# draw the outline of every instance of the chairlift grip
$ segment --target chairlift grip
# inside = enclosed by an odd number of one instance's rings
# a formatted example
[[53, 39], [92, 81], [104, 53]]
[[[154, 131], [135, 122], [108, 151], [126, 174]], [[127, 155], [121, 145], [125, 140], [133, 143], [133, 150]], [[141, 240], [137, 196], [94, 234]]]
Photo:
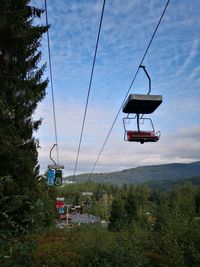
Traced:
[[147, 71], [146, 70], [146, 66], [142, 65], [141, 65], [138, 67], [143, 69], [145, 73], [148, 78], [149, 82], [149, 90], [147, 94], [148, 96], [150, 94], [151, 90], [151, 79]]

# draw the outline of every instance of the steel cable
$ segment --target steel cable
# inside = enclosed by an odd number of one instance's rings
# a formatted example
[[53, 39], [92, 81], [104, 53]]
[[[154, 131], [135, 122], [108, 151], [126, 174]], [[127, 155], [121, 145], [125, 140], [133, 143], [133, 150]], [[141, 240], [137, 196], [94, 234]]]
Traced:
[[78, 148], [77, 154], [74, 171], [73, 177], [75, 178], [78, 162], [80, 151], [82, 140], [85, 123], [87, 112], [88, 105], [91, 88], [93, 77], [94, 70], [96, 59], [97, 52], [98, 48], [99, 41], [101, 30], [104, 13], [105, 6], [106, 0], [104, 0], [103, 3], [100, 20], [99, 26], [96, 43], [94, 55], [92, 67], [89, 83], [88, 91], [87, 96], [85, 108], [84, 113], [82, 126], [80, 136]]
[[168, 0], [162, 13], [160, 17], [156, 27], [149, 42], [142, 58], [134, 76], [128, 89], [125, 96], [123, 101], [111, 126], [109, 130], [105, 140], [101, 148], [96, 160], [90, 173], [88, 177], [88, 181], [90, 179], [91, 175], [93, 172], [102, 153], [109, 138], [113, 128], [120, 113], [125, 101], [126, 101], [128, 95], [130, 91], [137, 76], [140, 68], [140, 65], [142, 65], [145, 58], [151, 45], [154, 38], [161, 22], [169, 4], [171, 0]]

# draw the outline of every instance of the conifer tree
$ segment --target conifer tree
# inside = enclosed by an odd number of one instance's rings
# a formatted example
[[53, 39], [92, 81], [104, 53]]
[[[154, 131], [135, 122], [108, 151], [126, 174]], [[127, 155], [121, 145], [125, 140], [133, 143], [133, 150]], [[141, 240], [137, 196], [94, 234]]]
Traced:
[[127, 216], [127, 223], [129, 224], [133, 223], [133, 221], [137, 219], [137, 209], [136, 202], [134, 196], [132, 192], [129, 192], [127, 197], [125, 201], [125, 209]]
[[118, 231], [123, 229], [125, 225], [126, 216], [125, 212], [124, 205], [123, 201], [120, 199], [114, 199], [112, 204], [110, 217], [109, 220], [109, 230], [114, 231]]
[[[2, 178], [5, 186], [1, 187], [2, 212], [9, 218], [12, 217], [13, 225], [24, 222], [23, 216], [28, 216], [23, 212], [31, 210], [29, 202], [33, 203], [38, 198], [37, 179], [39, 169], [37, 156], [38, 141], [33, 137], [33, 132], [37, 130], [42, 120], [33, 120], [33, 115], [39, 102], [45, 97], [45, 90], [48, 81], [42, 79], [45, 66], [37, 67], [41, 57], [40, 47], [42, 35], [47, 31], [47, 27], [43, 26], [34, 26], [33, 21], [35, 17], [39, 17], [43, 11], [31, 6], [29, 0], [0, 0], [0, 177], [9, 177], [9, 179]], [[18, 208], [14, 209], [13, 205], [18, 204], [14, 199], [19, 201]], [[12, 203], [12, 207], [8, 212], [9, 203]], [[9, 180], [12, 185], [9, 188]], [[1, 218], [1, 223], [5, 220]]]

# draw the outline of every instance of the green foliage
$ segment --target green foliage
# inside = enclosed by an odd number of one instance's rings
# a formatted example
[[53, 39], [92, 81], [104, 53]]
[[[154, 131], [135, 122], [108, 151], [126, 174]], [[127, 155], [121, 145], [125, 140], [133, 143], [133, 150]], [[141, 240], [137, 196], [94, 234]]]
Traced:
[[171, 203], [171, 204], [174, 208], [174, 211], [180, 214], [182, 215], [180, 216], [192, 218], [194, 216], [195, 210], [195, 190], [191, 183], [188, 182], [180, 187], [175, 187], [172, 192]]
[[35, 248], [35, 241], [32, 239], [28, 237], [24, 238], [18, 238], [14, 239], [10, 242], [7, 242], [7, 245], [4, 243], [0, 250], [0, 266], [8, 267], [13, 266], [20, 267], [29, 266], [32, 262], [33, 257], [32, 259], [33, 252]]
[[[0, 30], [0, 82], [1, 86], [0, 95], [0, 127], [1, 131], [0, 138], [0, 161], [1, 165], [0, 172], [0, 177], [5, 177], [9, 176], [13, 179], [14, 189], [9, 191], [9, 197], [20, 206], [24, 205], [23, 209], [28, 210], [32, 209], [32, 203], [38, 196], [38, 172], [39, 168], [37, 160], [37, 154], [38, 142], [33, 136], [33, 132], [37, 130], [42, 120], [34, 120], [32, 116], [36, 109], [39, 102], [44, 98], [47, 81], [42, 81], [42, 77], [44, 70], [44, 66], [38, 68], [38, 63], [41, 57], [41, 53], [39, 50], [42, 34], [46, 32], [47, 28], [42, 26], [33, 26], [32, 20], [34, 16], [40, 15], [42, 11], [28, 5], [29, 1], [25, 0], [13, 1], [15, 0], [0, 0], [1, 11]], [[19, 219], [16, 218], [17, 222], [27, 220], [18, 215]], [[26, 215], [25, 211], [21, 213]]]
[[[17, 236], [12, 244], [3, 247], [0, 254], [8, 256], [0, 261], [0, 265], [5, 266], [21, 264], [21, 266], [69, 266], [86, 267], [90, 266], [109, 267], [113, 266], [120, 267], [132, 266], [151, 267], [169, 267], [174, 266], [181, 267], [200, 266], [200, 256], [199, 252], [200, 242], [200, 218], [196, 208], [196, 204], [195, 200], [199, 192], [199, 188], [194, 187], [188, 183], [181, 186], [177, 186], [169, 193], [157, 192], [151, 193], [146, 185], [133, 187], [125, 186], [121, 188], [112, 188], [109, 186], [104, 187], [90, 183], [89, 186], [90, 191], [99, 193], [94, 195], [95, 205], [101, 207], [100, 212], [105, 210], [105, 204], [108, 200], [108, 196], [111, 195], [113, 200], [111, 205], [109, 230], [98, 225], [75, 226], [71, 228], [58, 230], [53, 228], [42, 229], [38, 234], [34, 234], [21, 240]], [[42, 203], [46, 203], [45, 198], [54, 199], [57, 194], [69, 192], [72, 187], [77, 196], [81, 195], [82, 189], [86, 189], [86, 185], [75, 185], [61, 188], [56, 190], [52, 188], [47, 192], [45, 183], [40, 183], [40, 193], [43, 198]], [[52, 219], [50, 213], [47, 216], [47, 225]], [[41, 213], [41, 218], [43, 218], [44, 213]], [[137, 215], [133, 212], [137, 210]], [[39, 203], [38, 207], [42, 208]]]
[[[13, 265], [19, 265], [18, 260], [27, 266], [27, 262], [32, 246], [30, 240], [26, 240], [27, 236], [33, 231], [37, 231], [46, 226], [52, 223], [53, 206], [49, 202], [49, 198], [41, 192], [41, 186], [38, 182], [38, 173], [39, 171], [37, 150], [39, 145], [38, 141], [33, 136], [33, 132], [36, 131], [41, 123], [41, 119], [33, 119], [33, 115], [39, 102], [44, 98], [47, 84], [47, 80], [41, 81], [45, 66], [37, 67], [41, 57], [40, 46], [42, 35], [46, 32], [47, 28], [43, 26], [34, 26], [33, 21], [34, 17], [40, 17], [43, 11], [29, 5], [29, 0], [0, 0], [0, 87], [0, 154], [0, 227], [1, 259], [10, 258]], [[15, 259], [12, 257], [15, 253]]]
[[[157, 246], [156, 250], [157, 250], [160, 256], [160, 266], [197, 266], [200, 264], [199, 257], [199, 253], [197, 252], [199, 244], [199, 233], [200, 235], [199, 226], [199, 220], [195, 213], [195, 188], [189, 183], [184, 184], [184, 185], [174, 188], [172, 192], [167, 196], [169, 197], [161, 200], [157, 206], [157, 210], [155, 214], [156, 218], [156, 222], [154, 226], [154, 235], [156, 239]], [[196, 236], [193, 234], [196, 233]]]
[[40, 45], [42, 34], [46, 31], [46, 27], [32, 26], [32, 17], [40, 12], [28, 6], [28, 1], [23, 0], [17, 1], [10, 0], [6, 1], [0, 0], [2, 10], [0, 24], [0, 82], [2, 90], [0, 90], [0, 126], [1, 130], [0, 141], [0, 161], [1, 163], [0, 176], [9, 176], [13, 177], [18, 185], [18, 190], [23, 193], [36, 187], [36, 177], [38, 173], [37, 156], [38, 141], [33, 136], [33, 131], [38, 129], [42, 120], [33, 120], [32, 116], [38, 104], [45, 96], [45, 89], [47, 85], [47, 81], [42, 81], [41, 78], [44, 70], [44, 66], [38, 69], [37, 65], [41, 57], [41, 53], [38, 49]]
[[42, 231], [46, 227], [52, 226], [55, 217], [54, 206], [54, 202], [52, 202], [46, 190], [40, 185], [40, 197], [37, 197], [37, 199], [31, 198], [30, 195], [20, 195], [15, 193], [15, 189], [17, 185], [15, 181], [10, 177], [0, 177], [0, 248], [0, 265], [3, 266], [10, 266], [11, 262], [17, 264], [17, 262], [24, 263], [26, 267], [28, 262], [30, 263], [32, 251], [35, 246], [33, 241], [29, 237], [32, 232], [38, 231]]
[[195, 199], [195, 203], [196, 213], [199, 214], [200, 214], [200, 187], [196, 190]]
[[89, 226], [85, 227], [80, 227], [66, 231], [48, 231], [48, 233], [35, 237], [36, 242], [39, 244], [33, 256], [32, 266], [41, 266], [45, 265], [50, 266], [71, 266], [84, 267], [95, 266], [104, 267], [119, 266], [123, 267], [130, 266], [147, 266], [148, 259], [145, 259], [139, 246], [143, 238], [143, 234], [140, 235], [141, 238], [136, 237], [130, 237], [130, 233], [126, 232], [109, 232], [106, 230], [96, 226]]
[[33, 223], [32, 219], [33, 203], [30, 202], [29, 196], [16, 194], [14, 193], [17, 185], [12, 178], [8, 177], [0, 178], [0, 182], [1, 186], [0, 195], [1, 208], [0, 217], [0, 237], [6, 239], [11, 236], [16, 235], [23, 235], [27, 233], [31, 227]]
[[136, 201], [133, 193], [131, 192], [129, 192], [127, 197], [125, 201], [125, 209], [127, 216], [127, 223], [129, 224], [131, 224], [135, 221], [133, 220], [137, 220], [138, 216]]
[[126, 224], [126, 215], [124, 207], [124, 204], [122, 200], [120, 199], [114, 199], [112, 203], [111, 211], [109, 221], [109, 230], [115, 231], [119, 231], [123, 229], [125, 224]]

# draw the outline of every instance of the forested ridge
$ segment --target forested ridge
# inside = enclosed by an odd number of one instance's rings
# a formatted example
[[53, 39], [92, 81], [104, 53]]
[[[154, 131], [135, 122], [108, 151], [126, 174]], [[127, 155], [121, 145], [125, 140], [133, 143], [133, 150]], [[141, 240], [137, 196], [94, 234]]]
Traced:
[[[48, 82], [43, 76], [46, 65], [38, 67], [41, 57], [40, 49], [42, 36], [48, 31], [46, 26], [33, 25], [34, 19], [41, 17], [44, 11], [31, 6], [29, 0], [0, 0], [0, 144], [0, 266], [51, 266], [78, 266], [83, 267], [136, 266], [181, 266], [200, 266], [200, 188], [198, 184], [199, 175], [188, 180], [169, 182], [164, 182], [161, 187], [145, 183], [134, 185], [128, 185], [122, 182], [120, 187], [112, 184], [97, 183], [89, 181], [81, 184], [77, 183], [60, 187], [48, 186], [45, 177], [39, 174], [38, 154], [39, 140], [34, 138], [34, 132], [38, 130], [42, 119], [33, 119], [33, 115], [40, 101], [44, 99]], [[93, 192], [89, 200], [91, 205], [81, 207], [81, 213], [95, 215], [101, 217], [103, 223], [79, 225], [59, 229], [57, 226], [58, 216], [55, 206], [56, 197], [64, 197], [66, 205], [79, 206], [86, 199], [82, 192]]]
[[[171, 182], [176, 182], [180, 180], [184, 181], [192, 177], [199, 176], [200, 172], [200, 161], [189, 163], [175, 163], [159, 165], [146, 166], [142, 166], [134, 168], [129, 169], [125, 169], [121, 171], [104, 173], [81, 174], [76, 176], [76, 182], [86, 182], [90, 177], [91, 181], [106, 183], [111, 183], [119, 186], [125, 184], [123, 183], [130, 184], [136, 184], [144, 182], [154, 183], [152, 182], [163, 184], [168, 181]], [[65, 178], [68, 180], [74, 179], [72, 175]]]

